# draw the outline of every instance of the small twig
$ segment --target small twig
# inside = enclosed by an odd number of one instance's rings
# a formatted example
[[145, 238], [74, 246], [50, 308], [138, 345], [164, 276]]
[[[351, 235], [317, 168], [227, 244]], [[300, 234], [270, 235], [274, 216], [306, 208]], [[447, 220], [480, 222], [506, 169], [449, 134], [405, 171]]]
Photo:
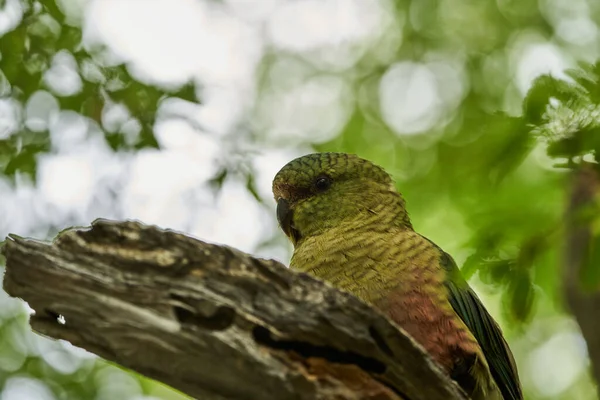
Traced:
[[[581, 274], [592, 244], [591, 219], [581, 219], [581, 211], [593, 206], [600, 189], [600, 176], [594, 164], [584, 164], [573, 173], [573, 184], [565, 217], [566, 237], [563, 274], [564, 278], [564, 292], [569, 307], [580, 327], [582, 334], [586, 341], [594, 375], [596, 382], [600, 382], [600, 287], [590, 291], [582, 289]], [[600, 265], [591, 267], [600, 269]]]

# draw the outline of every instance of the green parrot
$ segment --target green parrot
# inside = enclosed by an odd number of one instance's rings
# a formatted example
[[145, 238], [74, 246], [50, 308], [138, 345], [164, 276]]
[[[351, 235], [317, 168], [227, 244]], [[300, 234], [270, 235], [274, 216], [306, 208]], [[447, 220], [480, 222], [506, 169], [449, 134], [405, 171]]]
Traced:
[[277, 217], [282, 230], [295, 246], [290, 267], [310, 274], [351, 293], [375, 307], [408, 332], [473, 399], [511, 400], [524, 399], [514, 359], [499, 327], [462, 276], [453, 259], [434, 243], [414, 231], [405, 207], [405, 200], [396, 190], [390, 175], [380, 167], [354, 155], [342, 153], [316, 153], [300, 157], [288, 163], [276, 175], [273, 182], [273, 192], [277, 205]]

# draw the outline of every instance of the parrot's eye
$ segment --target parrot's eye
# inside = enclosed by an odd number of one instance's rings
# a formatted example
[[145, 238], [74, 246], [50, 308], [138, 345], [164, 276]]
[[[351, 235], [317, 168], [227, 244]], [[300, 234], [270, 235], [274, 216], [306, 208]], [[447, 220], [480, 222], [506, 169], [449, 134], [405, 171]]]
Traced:
[[315, 184], [315, 188], [319, 191], [321, 192], [326, 190], [330, 187], [331, 183], [330, 177], [326, 177], [322, 176], [316, 179]]

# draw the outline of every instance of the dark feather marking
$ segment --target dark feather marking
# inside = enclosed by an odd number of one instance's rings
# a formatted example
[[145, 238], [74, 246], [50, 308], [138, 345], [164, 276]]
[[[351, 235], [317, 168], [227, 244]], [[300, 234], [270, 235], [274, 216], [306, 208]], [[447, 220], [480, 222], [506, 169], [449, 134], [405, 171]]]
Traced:
[[[422, 245], [422, 243], [420, 243], [417, 241], [411, 241], [408, 246], [407, 248], [401, 250], [402, 253], [406, 255], [410, 254], [408, 253], [418, 248], [418, 246]], [[415, 255], [419, 253], [415, 252], [416, 253]], [[414, 258], [414, 255], [413, 256]]]
[[477, 386], [477, 382], [474, 376], [470, 372], [477, 360], [477, 356], [473, 353], [469, 354], [465, 354], [461, 351], [450, 373], [450, 377], [459, 384], [459, 385], [466, 393], [470, 394], [474, 392]]

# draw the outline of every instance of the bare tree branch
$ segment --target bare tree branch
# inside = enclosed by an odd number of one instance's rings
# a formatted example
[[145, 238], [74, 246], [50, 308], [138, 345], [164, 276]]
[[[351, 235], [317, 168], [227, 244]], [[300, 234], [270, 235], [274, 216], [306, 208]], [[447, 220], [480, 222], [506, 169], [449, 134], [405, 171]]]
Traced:
[[[415, 343], [384, 317], [362, 302], [304, 274], [298, 274], [273, 261], [257, 259], [231, 248], [204, 243], [184, 235], [133, 222], [114, 222], [98, 219], [90, 228], [69, 230], [61, 233], [52, 244], [11, 236], [4, 249], [7, 266], [3, 286], [8, 293], [26, 300], [36, 313], [31, 319], [31, 326], [41, 334], [68, 341], [107, 359], [163, 382], [199, 399], [407, 399], [447, 400], [465, 398], [457, 386], [444, 375]], [[63, 325], [56, 320], [59, 315], [66, 319]]]
[[[573, 185], [566, 214], [566, 246], [564, 254], [564, 291], [567, 302], [580, 327], [582, 333], [586, 341], [594, 375], [596, 382], [600, 382], [600, 287], [593, 290], [585, 290], [581, 284], [582, 271], [592, 246], [591, 218], [582, 218], [582, 211], [589, 210], [593, 205], [600, 192], [600, 176], [594, 166], [585, 164], [574, 173]], [[600, 268], [600, 265], [593, 265], [592, 268]]]

